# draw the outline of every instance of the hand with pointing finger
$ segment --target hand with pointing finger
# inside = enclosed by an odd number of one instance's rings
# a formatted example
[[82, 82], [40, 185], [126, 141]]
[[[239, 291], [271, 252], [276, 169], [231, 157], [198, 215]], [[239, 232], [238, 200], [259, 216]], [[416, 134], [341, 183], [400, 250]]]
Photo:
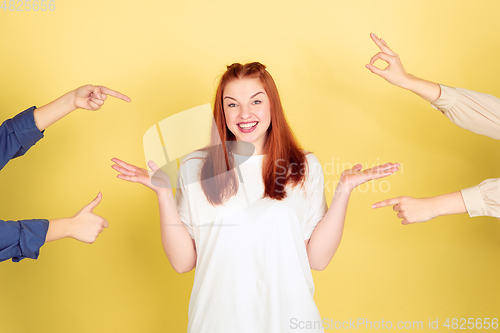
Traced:
[[112, 96], [127, 102], [131, 102], [131, 99], [127, 96], [103, 86], [84, 85], [67, 93], [55, 100], [41, 107], [37, 108], [33, 111], [33, 115], [37, 128], [41, 131], [43, 131], [50, 126], [78, 108], [94, 111], [98, 110], [103, 106], [108, 95]]
[[121, 99], [127, 102], [131, 102], [130, 98], [118, 92], [103, 86], [99, 86], [85, 85], [74, 90], [74, 104], [75, 108], [80, 108], [93, 111], [99, 110], [106, 100], [108, 95], [116, 98]]
[[454, 214], [466, 213], [467, 211], [460, 191], [455, 192], [428, 198], [415, 198], [407, 196], [403, 196], [382, 201], [374, 204], [371, 208], [378, 208], [392, 206], [394, 211], [397, 212], [397, 217], [401, 219], [402, 224], [405, 225], [422, 222], [425, 222], [440, 216]]
[[377, 203], [372, 206], [374, 208], [393, 206], [393, 210], [397, 213], [397, 218], [403, 219], [401, 224], [405, 225], [415, 223], [428, 221], [438, 216], [437, 212], [436, 212], [431, 198], [422, 198], [420, 199], [407, 196], [398, 197], [390, 199]]

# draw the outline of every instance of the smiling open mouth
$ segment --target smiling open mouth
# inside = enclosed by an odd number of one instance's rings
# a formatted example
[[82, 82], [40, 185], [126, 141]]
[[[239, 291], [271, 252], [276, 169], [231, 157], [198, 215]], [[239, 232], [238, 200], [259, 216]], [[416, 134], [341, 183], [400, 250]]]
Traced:
[[257, 122], [254, 122], [250, 123], [242, 123], [237, 125], [242, 129], [249, 129], [254, 127], [259, 123]]

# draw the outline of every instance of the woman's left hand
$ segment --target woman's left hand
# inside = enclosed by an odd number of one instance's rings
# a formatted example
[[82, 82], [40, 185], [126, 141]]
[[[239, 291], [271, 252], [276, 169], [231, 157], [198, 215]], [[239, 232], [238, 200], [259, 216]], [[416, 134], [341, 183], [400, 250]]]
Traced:
[[337, 190], [344, 190], [350, 193], [355, 188], [360, 185], [368, 181], [385, 177], [389, 176], [393, 174], [399, 170], [400, 164], [398, 163], [387, 163], [382, 165], [376, 166], [368, 169], [362, 170], [362, 164], [357, 164], [353, 167], [342, 172], [340, 181], [337, 187]]

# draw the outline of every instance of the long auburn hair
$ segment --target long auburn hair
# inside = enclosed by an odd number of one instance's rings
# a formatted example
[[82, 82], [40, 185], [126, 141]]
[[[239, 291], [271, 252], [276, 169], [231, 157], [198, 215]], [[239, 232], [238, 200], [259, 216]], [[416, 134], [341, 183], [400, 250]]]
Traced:
[[208, 153], [202, 167], [200, 176], [202, 180], [211, 180], [201, 182], [202, 189], [209, 203], [214, 206], [222, 204], [238, 192], [239, 185], [234, 164], [234, 157], [230, 146], [225, 142], [236, 141], [236, 137], [228, 128], [226, 123], [223, 105], [223, 96], [226, 85], [233, 80], [248, 78], [258, 78], [262, 84], [269, 98], [271, 121], [267, 133], [267, 138], [264, 148], [267, 153], [263, 162], [262, 175], [265, 187], [263, 198], [268, 197], [279, 201], [287, 197], [286, 188], [289, 184], [293, 187], [303, 183], [306, 173], [301, 169], [308, 164], [304, 154], [300, 149], [299, 145], [286, 119], [281, 102], [276, 84], [264, 65], [258, 62], [253, 62], [245, 64], [235, 63], [228, 66], [226, 72], [222, 75], [216, 92], [213, 111], [215, 127], [212, 131], [210, 146], [204, 149]]

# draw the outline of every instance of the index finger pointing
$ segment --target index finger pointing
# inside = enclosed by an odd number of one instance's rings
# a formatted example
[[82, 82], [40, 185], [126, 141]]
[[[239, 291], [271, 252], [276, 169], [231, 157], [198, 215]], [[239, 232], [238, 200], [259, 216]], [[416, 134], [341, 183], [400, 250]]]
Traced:
[[114, 97], [121, 99], [127, 102], [131, 102], [131, 99], [127, 96], [103, 86], [101, 86], [101, 90], [100, 88], [101, 93], [113, 96]]
[[373, 203], [372, 208], [378, 208], [385, 207], [398, 204], [400, 203], [400, 198], [398, 197], [399, 198], [394, 198], [385, 200], [374, 204]]

